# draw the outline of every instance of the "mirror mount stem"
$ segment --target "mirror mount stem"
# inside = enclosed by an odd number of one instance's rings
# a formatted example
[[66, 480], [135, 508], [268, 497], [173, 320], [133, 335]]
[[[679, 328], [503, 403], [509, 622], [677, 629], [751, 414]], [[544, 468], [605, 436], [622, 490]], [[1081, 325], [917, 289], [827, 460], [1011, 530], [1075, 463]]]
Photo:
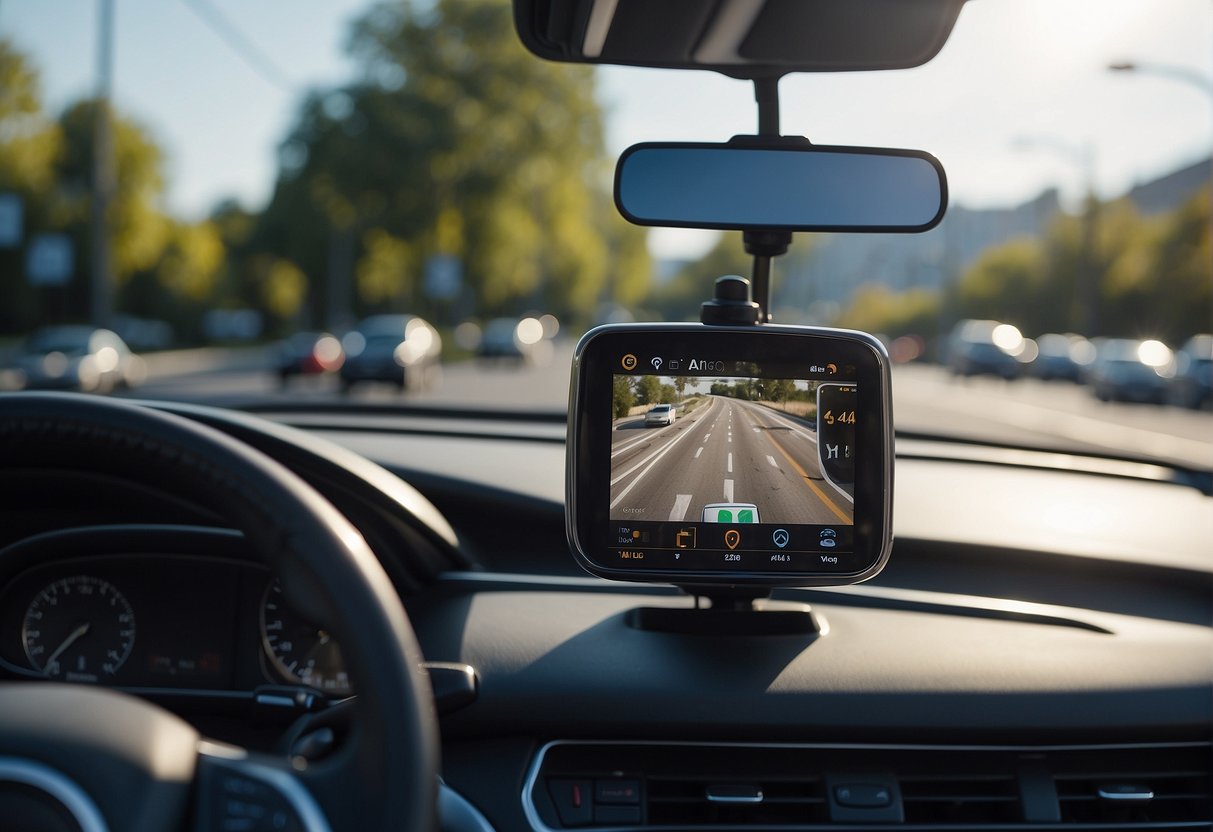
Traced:
[[[746, 252], [753, 255], [752, 282], [753, 299], [758, 305], [758, 324], [770, 322], [770, 286], [772, 258], [785, 254], [791, 241], [791, 232], [760, 232], [746, 231], [743, 236]], [[754, 78], [754, 94], [758, 109], [758, 137], [780, 138], [780, 109], [778, 88], [780, 76]]]
[[758, 110], [758, 136], [780, 137], [780, 109], [778, 87], [780, 76], [755, 78], [753, 82], [755, 99]]

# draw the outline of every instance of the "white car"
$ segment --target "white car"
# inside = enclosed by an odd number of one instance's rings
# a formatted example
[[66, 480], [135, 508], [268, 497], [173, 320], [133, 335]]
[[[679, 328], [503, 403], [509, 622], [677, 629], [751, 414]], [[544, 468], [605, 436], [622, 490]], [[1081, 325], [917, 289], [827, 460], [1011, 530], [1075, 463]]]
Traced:
[[645, 419], [645, 425], [650, 426], [659, 425], [664, 426], [668, 426], [674, 423], [676, 416], [676, 410], [674, 406], [669, 404], [659, 404], [649, 409], [646, 414]]

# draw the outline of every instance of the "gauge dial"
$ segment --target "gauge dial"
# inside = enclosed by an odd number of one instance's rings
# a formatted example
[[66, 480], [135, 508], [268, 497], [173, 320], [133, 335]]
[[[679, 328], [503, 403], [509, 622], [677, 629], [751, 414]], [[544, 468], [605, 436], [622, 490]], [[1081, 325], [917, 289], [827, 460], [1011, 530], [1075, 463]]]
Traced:
[[29, 604], [23, 620], [22, 639], [27, 656], [34, 668], [51, 678], [93, 682], [103, 677], [112, 677], [128, 658], [134, 643], [136, 630], [135, 616], [128, 601], [112, 584], [94, 577], [81, 575], [57, 580], [40, 591]]
[[338, 644], [327, 632], [300, 619], [286, 604], [279, 581], [275, 579], [268, 585], [261, 607], [261, 633], [265, 653], [277, 671], [290, 681], [304, 684], [322, 691], [339, 695], [349, 695], [351, 689]]

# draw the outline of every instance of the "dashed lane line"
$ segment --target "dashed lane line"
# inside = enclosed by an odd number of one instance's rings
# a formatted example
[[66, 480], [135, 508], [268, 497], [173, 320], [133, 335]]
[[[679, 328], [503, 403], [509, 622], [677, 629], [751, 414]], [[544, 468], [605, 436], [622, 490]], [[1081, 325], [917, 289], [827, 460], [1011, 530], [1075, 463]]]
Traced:
[[676, 498], [668, 519], [671, 521], [679, 521], [683, 520], [689, 507], [692, 495], [688, 494], [677, 494]]

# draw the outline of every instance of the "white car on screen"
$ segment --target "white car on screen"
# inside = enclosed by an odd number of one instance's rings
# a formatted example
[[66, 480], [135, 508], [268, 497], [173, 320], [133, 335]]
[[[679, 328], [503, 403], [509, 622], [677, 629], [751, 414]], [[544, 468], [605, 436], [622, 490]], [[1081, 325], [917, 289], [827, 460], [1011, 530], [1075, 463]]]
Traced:
[[645, 417], [645, 426], [651, 426], [658, 425], [665, 426], [672, 425], [676, 417], [676, 410], [674, 406], [669, 404], [658, 404], [648, 410]]

